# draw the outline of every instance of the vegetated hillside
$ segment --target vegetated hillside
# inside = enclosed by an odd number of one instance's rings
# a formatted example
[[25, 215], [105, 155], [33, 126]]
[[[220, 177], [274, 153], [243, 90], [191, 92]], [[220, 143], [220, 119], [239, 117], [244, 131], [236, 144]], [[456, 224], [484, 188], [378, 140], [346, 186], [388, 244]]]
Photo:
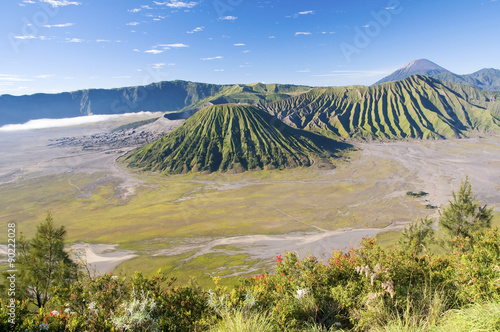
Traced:
[[500, 91], [500, 70], [492, 68], [486, 68], [466, 76], [468, 76], [479, 81], [480, 87], [478, 88], [485, 90], [491, 90]]
[[39, 94], [20, 96], [0, 95], [0, 125], [25, 122], [32, 119], [73, 117], [94, 114], [119, 114], [143, 111], [162, 112], [170, 112], [177, 111], [200, 100], [218, 93], [228, 86], [182, 81], [157, 82], [146, 86], [138, 86], [114, 89], [94, 89], [54, 94]]
[[209, 105], [216, 105], [232, 103], [233, 104], [241, 104], [260, 105], [269, 102], [279, 101], [305, 92], [311, 90], [311, 87], [294, 85], [280, 84], [274, 84], [252, 83], [254, 84], [241, 85], [239, 84], [227, 86], [219, 92], [214, 95], [210, 96], [188, 106], [179, 112], [165, 114], [166, 118], [171, 120], [184, 119], [188, 118], [202, 108]]
[[136, 150], [124, 159], [133, 167], [137, 167], [152, 171], [160, 171], [173, 174], [202, 171], [212, 172], [216, 171], [287, 168], [302, 166], [309, 166], [316, 162], [330, 158], [338, 146], [335, 142], [310, 133], [299, 131], [284, 124], [263, 111], [252, 106], [234, 105], [218, 105], [205, 107], [187, 120], [183, 125], [157, 141]]
[[266, 105], [266, 110], [280, 119], [298, 128], [321, 133], [330, 137], [383, 139], [414, 138], [440, 138], [465, 137], [479, 133], [500, 133], [500, 93], [481, 91], [471, 87], [442, 82], [426, 76], [413, 76], [402, 81], [386, 83], [371, 87], [356, 86], [314, 89], [298, 96]]
[[375, 83], [375, 85], [393, 81], [397, 81], [405, 79], [413, 75], [420, 75], [429, 76], [438, 80], [459, 84], [468, 85], [481, 90], [496, 91], [500, 91], [500, 70], [491, 68], [482, 69], [472, 74], [460, 75], [454, 73], [426, 59], [421, 59], [419, 60], [415, 60], [397, 70], [393, 73]]
[[438, 80], [457, 84], [466, 85], [482, 90], [493, 91], [500, 91], [500, 70], [490, 68], [488, 69], [482, 69], [472, 74], [462, 75], [458, 75], [448, 71], [440, 73], [427, 75]]

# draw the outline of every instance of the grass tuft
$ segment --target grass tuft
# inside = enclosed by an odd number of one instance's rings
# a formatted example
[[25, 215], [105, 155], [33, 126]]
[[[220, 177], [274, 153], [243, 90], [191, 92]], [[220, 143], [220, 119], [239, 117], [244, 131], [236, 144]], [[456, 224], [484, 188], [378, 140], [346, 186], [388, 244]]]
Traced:
[[488, 302], [484, 303], [475, 303], [463, 309], [447, 311], [437, 328], [430, 330], [434, 332], [443, 332], [447, 331], [460, 332], [477, 332], [500, 331], [500, 303], [492, 302]]
[[243, 310], [237, 310], [223, 314], [222, 315], [222, 319], [217, 326], [215, 326], [210, 332], [272, 332], [276, 331], [271, 320], [270, 316], [265, 313], [250, 313]]

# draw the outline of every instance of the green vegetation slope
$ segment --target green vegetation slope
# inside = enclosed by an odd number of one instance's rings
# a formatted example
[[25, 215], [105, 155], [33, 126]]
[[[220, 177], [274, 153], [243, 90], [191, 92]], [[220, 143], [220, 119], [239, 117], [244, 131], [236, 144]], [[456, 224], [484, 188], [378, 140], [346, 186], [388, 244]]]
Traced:
[[474, 73], [465, 75], [457, 75], [449, 72], [445, 73], [441, 73], [434, 75], [430, 75], [434, 78], [440, 80], [454, 83], [467, 85], [483, 90], [500, 91], [500, 70], [491, 68], [484, 68]]
[[478, 133], [500, 133], [500, 119], [499, 115], [500, 93], [482, 91], [466, 86], [443, 82], [424, 76], [415, 75], [401, 81], [386, 83], [370, 87], [359, 86], [324, 88], [317, 88], [297, 96], [265, 105], [266, 110], [280, 119], [298, 128], [320, 133], [332, 137], [383, 139], [418, 138], [439, 138], [466, 137]]
[[209, 105], [218, 105], [231, 103], [236, 104], [262, 105], [266, 103], [283, 100], [288, 98], [305, 92], [311, 90], [311, 87], [305, 86], [277, 84], [272, 84], [255, 83], [251, 84], [243, 85], [238, 84], [224, 87], [220, 92], [200, 100], [186, 107], [181, 112], [169, 113], [165, 114], [165, 118], [173, 120], [180, 119], [187, 119], [197, 111], [202, 108]]
[[[257, 169], [291, 168], [301, 166], [310, 166], [317, 160], [331, 157], [334, 142], [308, 133], [301, 132], [288, 126], [265, 112], [252, 106], [227, 105], [207, 106], [199, 111], [173, 132], [154, 142], [133, 152], [126, 159], [130, 166], [143, 168], [144, 170], [159, 171], [176, 174], [189, 172], [205, 171], [212, 172], [220, 170], [225, 171], [230, 170], [239, 171]], [[328, 148], [322, 148], [322, 143]]]

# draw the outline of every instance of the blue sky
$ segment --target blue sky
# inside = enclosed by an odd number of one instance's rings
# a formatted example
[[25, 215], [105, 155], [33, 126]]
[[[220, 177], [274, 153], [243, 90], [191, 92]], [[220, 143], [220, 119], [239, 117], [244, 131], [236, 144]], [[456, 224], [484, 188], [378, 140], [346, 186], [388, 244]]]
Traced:
[[500, 68], [500, 0], [375, 0], [317, 1], [277, 0], [273, 1], [227, 0], [160, 0], [156, 1], [100, 0], [7, 0], [2, 2], [0, 14], [0, 94], [30, 94], [38, 92], [57, 92], [91, 88], [113, 88], [176, 79], [223, 84], [260, 82], [301, 84], [317, 86], [333, 86], [359, 84], [369, 85], [414, 59], [426, 58], [458, 74], [471, 73], [485, 67]]

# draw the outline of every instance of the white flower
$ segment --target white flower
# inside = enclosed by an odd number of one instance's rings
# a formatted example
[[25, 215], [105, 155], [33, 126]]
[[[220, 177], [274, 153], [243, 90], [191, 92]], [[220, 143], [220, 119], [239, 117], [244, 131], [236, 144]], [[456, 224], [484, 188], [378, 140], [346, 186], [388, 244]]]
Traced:
[[112, 277], [111, 275], [111, 279], [118, 279], [118, 276], [117, 275], [113, 275]]
[[90, 310], [94, 310], [95, 308], [96, 303], [95, 302], [91, 302], [88, 306], [89, 311]]
[[50, 313], [54, 316], [58, 316], [59, 315], [59, 311], [55, 310]]
[[309, 293], [309, 290], [307, 289], [297, 289], [297, 294], [294, 296], [298, 299], [301, 299], [302, 298]]

